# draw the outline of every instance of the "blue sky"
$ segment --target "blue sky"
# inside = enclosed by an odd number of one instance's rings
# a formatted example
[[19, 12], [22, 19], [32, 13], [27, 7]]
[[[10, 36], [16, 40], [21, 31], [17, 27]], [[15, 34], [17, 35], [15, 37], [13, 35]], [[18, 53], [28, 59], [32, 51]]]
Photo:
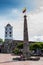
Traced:
[[24, 6], [28, 7], [27, 6], [29, 7], [29, 5], [32, 5], [33, 7], [34, 3], [32, 3], [32, 0], [27, 0], [29, 1], [24, 0], [26, 1], [22, 0], [1, 0], [0, 3], [0, 7], [1, 9], [6, 8], [4, 9], [9, 8], [20, 8]]
[[[7, 24], [10, 23], [13, 27], [13, 39], [16, 39], [21, 40], [22, 39], [23, 41], [23, 15], [22, 11], [25, 6], [27, 9], [27, 17], [28, 25], [29, 39], [33, 41], [39, 40], [37, 41], [43, 41], [43, 24], [42, 26], [43, 22], [43, 0], [0, 0], [0, 38], [4, 39], [4, 36], [5, 32], [4, 34], [5, 29], [4, 29]], [[41, 25], [41, 26], [40, 27], [40, 25]], [[3, 32], [2, 33], [2, 31], [3, 31]]]
[[[26, 7], [27, 9], [27, 11], [30, 11], [28, 12], [33, 11], [34, 11], [36, 7], [36, 1], [33, 0], [33, 3], [32, 0], [27, 0], [29, 1], [24, 0], [26, 1], [22, 0], [0, 0], [0, 15], [3, 16], [7, 16], [7, 18], [11, 18], [9, 16], [9, 14], [12, 14], [10, 13], [13, 9], [18, 10], [22, 13], [23, 8]], [[16, 18], [17, 17], [15, 13], [15, 17], [11, 17], [13, 18]]]
[[32, 0], [27, 0], [29, 1], [23, 0], [0, 0], [0, 12], [2, 12], [2, 13], [7, 11], [13, 8], [15, 8], [16, 10], [16, 8], [21, 10], [25, 7], [29, 9], [27, 10], [33, 10], [34, 9], [36, 5], [35, 6], [35, 1], [33, 0], [33, 3]]
[[[24, 7], [26, 7], [28, 12], [33, 11], [36, 9], [36, 1], [34, 0], [27, 0], [29, 1], [23, 0], [0, 0], [0, 16], [1, 16], [8, 19], [8, 20], [13, 19], [17, 19], [21, 16], [19, 16], [20, 12], [22, 15], [22, 11]], [[16, 10], [16, 14], [15, 12]], [[18, 12], [18, 13], [17, 14], [17, 12]], [[15, 15], [12, 15], [13, 14]]]

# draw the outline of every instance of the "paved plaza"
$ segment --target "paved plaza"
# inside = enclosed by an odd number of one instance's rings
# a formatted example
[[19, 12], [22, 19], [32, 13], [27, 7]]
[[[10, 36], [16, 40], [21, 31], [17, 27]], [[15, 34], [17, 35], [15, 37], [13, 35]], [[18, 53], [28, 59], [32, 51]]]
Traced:
[[18, 56], [13, 56], [10, 54], [0, 54], [0, 65], [43, 65], [43, 56], [42, 58], [41, 56], [39, 61], [14, 61], [11, 59]]

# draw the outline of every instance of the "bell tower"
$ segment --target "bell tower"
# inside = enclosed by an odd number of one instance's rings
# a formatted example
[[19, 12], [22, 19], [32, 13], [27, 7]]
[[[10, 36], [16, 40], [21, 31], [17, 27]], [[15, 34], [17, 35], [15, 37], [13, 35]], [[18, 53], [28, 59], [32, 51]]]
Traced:
[[14, 28], [9, 24], [7, 24], [5, 28], [5, 40], [12, 40], [13, 38], [13, 32], [12, 28]]
[[9, 24], [7, 24], [5, 28], [5, 41], [4, 48], [4, 52], [8, 52], [6, 53], [12, 52], [12, 47], [13, 35], [13, 27]]

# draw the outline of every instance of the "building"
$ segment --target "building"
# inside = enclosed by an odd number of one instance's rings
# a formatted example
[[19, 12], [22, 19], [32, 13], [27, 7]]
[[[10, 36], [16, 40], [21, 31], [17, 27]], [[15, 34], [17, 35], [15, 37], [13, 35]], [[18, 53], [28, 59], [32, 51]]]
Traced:
[[9, 24], [8, 23], [5, 27], [5, 39], [4, 48], [4, 52], [8, 52], [6, 53], [12, 52], [12, 48], [13, 36], [13, 27]]

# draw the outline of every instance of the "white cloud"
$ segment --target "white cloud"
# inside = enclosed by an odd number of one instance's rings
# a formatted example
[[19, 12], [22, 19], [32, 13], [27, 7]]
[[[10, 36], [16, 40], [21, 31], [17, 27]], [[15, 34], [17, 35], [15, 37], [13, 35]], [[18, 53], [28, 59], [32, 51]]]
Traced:
[[37, 4], [39, 8], [40, 7], [43, 6], [43, 0], [37, 0]]
[[[13, 26], [13, 37], [14, 39], [23, 39], [23, 21], [22, 20], [20, 20], [20, 18], [23, 19], [20, 17], [21, 14], [19, 14], [19, 11], [17, 10], [17, 12], [15, 12], [16, 10], [14, 12], [12, 11], [7, 15], [6, 16], [0, 16], [0, 38], [3, 38], [4, 39], [4, 34], [6, 33], [4, 31], [5, 31], [5, 27], [9, 23]], [[16, 14], [17, 14], [18, 18], [16, 19], [15, 18], [11, 18], [11, 16], [15, 17]], [[15, 16], [14, 13], [15, 13]], [[19, 19], [18, 19], [19, 18]], [[3, 32], [2, 32], [3, 31]]]
[[[33, 14], [34, 12], [37, 13], [41, 11], [43, 11], [43, 0], [29, 0], [31, 1], [28, 0], [26, 3], [27, 9], [29, 9]], [[29, 3], [30, 3], [30, 4], [29, 5]]]
[[35, 0], [36, 2], [36, 12], [38, 12], [43, 11], [43, 0]]
[[[10, 23], [13, 27], [13, 38], [16, 39], [23, 39], [23, 15], [20, 11], [16, 9], [17, 10], [13, 9], [12, 9], [8, 15], [4, 16], [0, 16], [0, 38], [3, 38], [4, 40], [4, 27], [8, 24], [6, 23]], [[39, 41], [43, 41], [43, 11], [38, 12], [40, 13], [29, 13], [28, 11], [27, 18], [28, 24], [28, 28], [29, 40], [33, 40], [34, 41], [38, 40]], [[43, 7], [41, 8], [42, 10], [43, 8]], [[3, 32], [2, 33], [2, 31], [3, 31]], [[39, 36], [40, 36], [40, 37], [39, 38]]]
[[[35, 40], [39, 41], [43, 41], [43, 11], [38, 12], [40, 13], [35, 13], [28, 15], [28, 24], [29, 30], [28, 28], [29, 32], [30, 40], [32, 40], [37, 41]], [[36, 39], [35, 37], [36, 35]]]

